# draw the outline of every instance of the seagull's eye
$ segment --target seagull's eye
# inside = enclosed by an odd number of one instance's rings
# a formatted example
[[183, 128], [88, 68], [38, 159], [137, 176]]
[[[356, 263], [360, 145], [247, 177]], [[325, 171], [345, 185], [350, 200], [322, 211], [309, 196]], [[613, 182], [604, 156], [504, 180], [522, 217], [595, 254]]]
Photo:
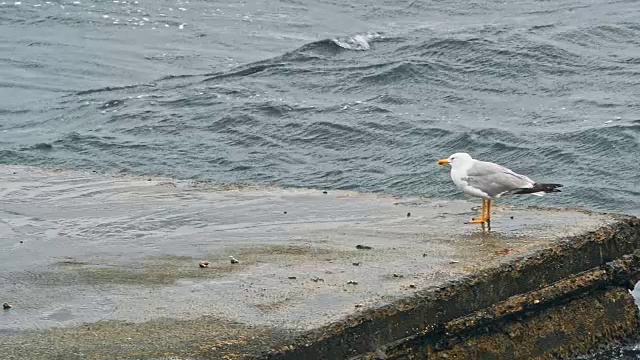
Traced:
[[455, 160], [455, 157], [452, 157], [451, 160]]

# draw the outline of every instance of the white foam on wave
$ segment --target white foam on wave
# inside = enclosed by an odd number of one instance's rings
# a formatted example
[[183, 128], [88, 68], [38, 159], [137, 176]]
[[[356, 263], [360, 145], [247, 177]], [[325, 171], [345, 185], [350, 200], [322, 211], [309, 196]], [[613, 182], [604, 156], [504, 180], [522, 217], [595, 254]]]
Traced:
[[371, 48], [370, 42], [374, 39], [382, 37], [379, 33], [372, 32], [364, 34], [357, 34], [353, 36], [349, 37], [340, 38], [332, 39], [335, 44], [345, 49], [352, 50], [361, 51], [365, 51]]

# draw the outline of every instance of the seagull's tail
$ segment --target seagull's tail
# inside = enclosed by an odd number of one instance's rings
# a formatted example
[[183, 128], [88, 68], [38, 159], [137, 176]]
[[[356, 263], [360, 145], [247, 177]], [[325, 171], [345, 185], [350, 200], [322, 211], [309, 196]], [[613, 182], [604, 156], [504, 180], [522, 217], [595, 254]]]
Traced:
[[564, 186], [561, 184], [544, 184], [536, 183], [530, 188], [521, 189], [513, 194], [529, 194], [541, 196], [547, 193], [558, 192], [562, 192], [558, 188]]

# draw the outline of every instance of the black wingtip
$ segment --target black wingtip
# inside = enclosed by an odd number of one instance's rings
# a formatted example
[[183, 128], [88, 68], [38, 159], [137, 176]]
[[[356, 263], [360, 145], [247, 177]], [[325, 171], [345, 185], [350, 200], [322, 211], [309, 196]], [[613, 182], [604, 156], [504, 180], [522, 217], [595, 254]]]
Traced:
[[548, 193], [557, 192], [561, 192], [561, 190], [557, 189], [564, 186], [561, 184], [543, 184], [535, 183], [532, 188], [522, 189], [515, 193], [518, 194], [528, 194], [542, 192]]
[[533, 189], [537, 189], [537, 191], [542, 191], [546, 193], [557, 192], [561, 192], [558, 188], [562, 187], [564, 185], [560, 184], [534, 184], [534, 185]]

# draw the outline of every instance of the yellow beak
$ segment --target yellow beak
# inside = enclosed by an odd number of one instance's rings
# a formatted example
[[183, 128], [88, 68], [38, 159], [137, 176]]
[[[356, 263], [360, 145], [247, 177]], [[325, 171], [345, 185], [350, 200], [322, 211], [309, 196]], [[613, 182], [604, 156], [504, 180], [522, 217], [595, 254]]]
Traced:
[[449, 165], [450, 163], [448, 159], [442, 159], [438, 161], [438, 165]]

